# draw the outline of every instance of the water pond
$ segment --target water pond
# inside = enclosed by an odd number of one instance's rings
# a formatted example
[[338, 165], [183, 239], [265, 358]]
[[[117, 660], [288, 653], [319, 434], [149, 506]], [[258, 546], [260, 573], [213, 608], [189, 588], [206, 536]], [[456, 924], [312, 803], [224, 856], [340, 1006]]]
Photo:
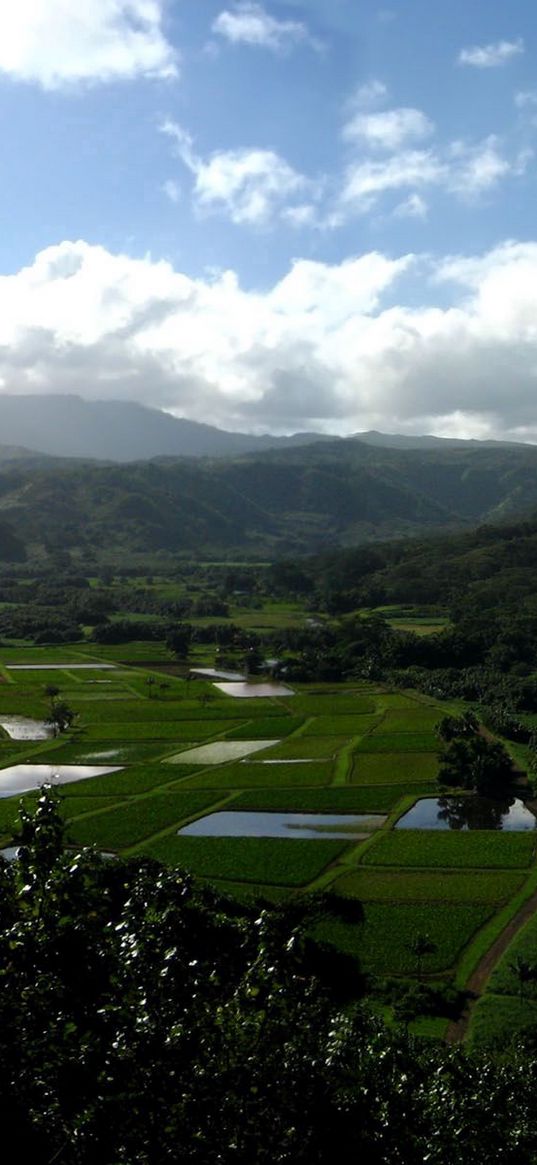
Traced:
[[235, 682], [240, 682], [246, 679], [245, 675], [242, 673], [212, 668], [195, 667], [190, 669], [190, 674], [195, 677], [201, 677], [205, 679], [217, 680]]
[[0, 719], [0, 725], [5, 731], [11, 739], [21, 741], [30, 741], [47, 740], [53, 736], [53, 730], [51, 725], [47, 725], [44, 721], [40, 721], [21, 716], [5, 716]]
[[369, 831], [384, 823], [387, 817], [380, 815], [370, 815], [276, 812], [223, 811], [210, 814], [189, 824], [178, 831], [181, 836], [248, 837], [261, 837], [315, 839], [338, 839], [361, 840], [369, 835]]
[[57, 764], [21, 764], [8, 767], [0, 770], [0, 798], [8, 797], [40, 788], [43, 784], [48, 783], [54, 786], [58, 786], [121, 770], [118, 766], [93, 766]]
[[217, 683], [213, 685], [224, 694], [238, 698], [255, 698], [286, 697], [295, 695], [294, 691], [285, 685], [274, 682], [267, 682], [258, 684], [246, 682], [235, 682], [231, 683]]
[[178, 753], [166, 759], [166, 763], [185, 764], [219, 765], [229, 761], [240, 759], [254, 753], [278, 744], [279, 740], [259, 740], [255, 741], [217, 741]]
[[498, 800], [477, 796], [462, 797], [444, 796], [445, 797], [421, 799], [405, 814], [396, 822], [395, 829], [448, 830], [484, 830], [527, 831], [537, 829], [537, 818], [520, 799], [511, 797], [503, 800]]

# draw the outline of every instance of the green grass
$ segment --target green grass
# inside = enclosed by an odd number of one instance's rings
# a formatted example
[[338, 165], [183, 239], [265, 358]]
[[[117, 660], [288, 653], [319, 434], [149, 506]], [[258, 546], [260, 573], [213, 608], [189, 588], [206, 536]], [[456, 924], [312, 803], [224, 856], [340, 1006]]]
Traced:
[[365, 813], [374, 812], [385, 813], [393, 806], [389, 803], [383, 802], [382, 791], [379, 797], [377, 790], [357, 790], [339, 787], [311, 789], [270, 789], [246, 791], [234, 799], [231, 807], [234, 809], [249, 810], [315, 813]]
[[179, 792], [170, 794], [159, 794], [125, 803], [104, 813], [71, 821], [68, 831], [68, 840], [79, 845], [90, 845], [94, 843], [104, 849], [119, 850], [131, 847], [146, 838], [201, 813], [216, 801], [213, 795], [201, 792]]
[[375, 734], [384, 735], [394, 733], [413, 733], [432, 732], [442, 717], [442, 712], [436, 709], [432, 709], [425, 706], [417, 706], [413, 709], [390, 709], [385, 712], [382, 722]]
[[489, 869], [526, 869], [535, 857], [535, 835], [531, 833], [512, 834], [489, 831], [479, 831], [471, 832], [395, 830], [378, 836], [363, 857], [363, 865], [400, 867]]
[[488, 992], [479, 999], [473, 1012], [469, 1042], [472, 1047], [478, 1049], [497, 1048], [504, 1052], [510, 1045], [526, 1035], [531, 1035], [534, 1039], [537, 1028], [537, 1001], [529, 999], [496, 995]]
[[390, 753], [417, 752], [434, 753], [438, 751], [438, 741], [432, 733], [422, 732], [390, 733], [382, 733], [383, 724], [378, 731], [364, 737], [357, 746], [356, 752], [373, 753]]
[[133, 719], [141, 723], [188, 722], [197, 722], [201, 724], [207, 721], [226, 720], [241, 722], [246, 720], [253, 714], [235, 701], [231, 707], [222, 700], [209, 702], [205, 707], [197, 701], [185, 698], [153, 699], [131, 699], [122, 703], [120, 707], [108, 705], [103, 696], [102, 706], [95, 710], [89, 710], [84, 714], [98, 724], [117, 723], [130, 724]]
[[332, 716], [318, 716], [306, 725], [303, 736], [329, 736], [333, 735], [354, 737], [367, 734], [379, 721], [376, 715], [358, 715], [354, 716], [344, 715], [334, 715]]
[[296, 789], [328, 785], [331, 779], [332, 769], [330, 762], [313, 762], [302, 765], [268, 765], [252, 762], [224, 767], [214, 766], [188, 778], [188, 787], [195, 788], [232, 789], [285, 788]]
[[131, 722], [110, 722], [106, 724], [106, 730], [99, 724], [89, 724], [85, 730], [85, 739], [92, 740], [96, 739], [121, 740], [127, 738], [134, 740], [176, 740], [195, 744], [212, 737], [221, 735], [233, 726], [227, 720], [170, 721], [138, 721], [134, 716]]
[[484, 873], [474, 871], [470, 874], [455, 873], [450, 871], [439, 873], [401, 869], [396, 872], [362, 868], [342, 875], [333, 886], [337, 892], [366, 901], [405, 902], [420, 902], [483, 903], [502, 904], [519, 890], [525, 878], [525, 874], [512, 871], [504, 871]]
[[438, 760], [435, 754], [415, 752], [404, 753], [390, 752], [374, 754], [360, 752], [354, 757], [350, 779], [352, 784], [400, 784], [405, 786], [412, 782], [435, 781], [439, 768]]
[[[112, 773], [82, 781], [69, 784], [69, 796], [84, 796], [121, 795], [126, 796], [139, 794], [171, 783], [170, 777], [175, 777], [175, 770], [169, 771], [161, 765], [141, 765], [127, 768], [120, 772]], [[196, 770], [185, 766], [184, 775]]]
[[138, 848], [139, 853], [146, 853], [168, 864], [183, 866], [195, 874], [210, 879], [223, 879], [229, 881], [288, 886], [303, 886], [314, 880], [326, 867], [337, 859], [345, 848], [345, 842], [291, 839], [241, 838], [199, 838], [170, 835]]
[[445, 972], [454, 966], [460, 953], [478, 929], [486, 922], [492, 911], [491, 906], [467, 904], [447, 905], [435, 903], [434, 909], [428, 904], [393, 904], [367, 903], [363, 908], [363, 922], [359, 922], [359, 913], [356, 923], [344, 922], [334, 918], [321, 922], [316, 930], [317, 936], [343, 951], [358, 958], [364, 970], [377, 974], [402, 974], [415, 975], [417, 970], [416, 958], [410, 947], [416, 935], [427, 935], [437, 949], [423, 960], [423, 973], [428, 974]]
[[[519, 981], [513, 969], [513, 962], [518, 956], [533, 967], [537, 965], [537, 919], [534, 917], [525, 925], [515, 937], [492, 973], [487, 989], [496, 994], [518, 995], [519, 989]], [[537, 984], [529, 984], [525, 986], [525, 994], [537, 1001]]]
[[324, 737], [312, 737], [298, 736], [287, 739], [259, 755], [267, 759], [284, 759], [329, 758], [335, 756], [339, 750], [347, 743], [347, 738], [334, 736]]
[[262, 717], [249, 719], [247, 723], [237, 727], [232, 727], [225, 737], [230, 740], [270, 739], [288, 736], [298, 730], [304, 723], [303, 717]]
[[[416, 697], [413, 697], [402, 692], [381, 692], [377, 698], [377, 703], [383, 710], [406, 709], [410, 711], [416, 711], [423, 707], [429, 709], [434, 706], [423, 701]], [[439, 717], [443, 714], [439, 709]]]
[[353, 695], [344, 690], [338, 693], [332, 689], [324, 695], [318, 692], [310, 694], [301, 693], [292, 698], [293, 713], [302, 713], [308, 716], [322, 716], [338, 718], [342, 716], [358, 716], [375, 713], [377, 709], [376, 698], [362, 694]]
[[170, 742], [155, 742], [151, 743], [139, 742], [134, 743], [118, 740], [101, 740], [89, 742], [68, 742], [64, 744], [60, 744], [39, 754], [39, 759], [46, 763], [109, 764], [122, 764], [149, 761], [166, 753], [170, 748]]

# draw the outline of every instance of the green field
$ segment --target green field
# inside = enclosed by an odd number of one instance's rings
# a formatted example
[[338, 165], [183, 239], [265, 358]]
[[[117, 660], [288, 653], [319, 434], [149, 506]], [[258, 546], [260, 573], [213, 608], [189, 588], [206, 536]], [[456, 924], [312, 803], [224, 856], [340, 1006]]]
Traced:
[[364, 856], [364, 864], [376, 866], [411, 867], [436, 869], [440, 868], [493, 869], [525, 869], [535, 858], [536, 836], [530, 833], [511, 834], [485, 831], [467, 832], [402, 830], [385, 833], [378, 837]]
[[334, 918], [320, 924], [317, 934], [320, 938], [351, 955], [356, 956], [365, 970], [379, 974], [387, 973], [414, 974], [417, 968], [416, 957], [412, 950], [412, 943], [417, 935], [425, 934], [437, 948], [424, 959], [423, 969], [428, 973], [444, 972], [454, 966], [458, 956], [479, 928], [487, 921], [493, 910], [491, 906], [468, 904], [447, 905], [436, 904], [434, 910], [424, 904], [402, 904], [366, 903], [363, 908], [363, 920], [353, 924]]
[[483, 873], [473, 871], [470, 877], [466, 873], [418, 871], [400, 869], [395, 872], [380, 871], [372, 868], [362, 868], [339, 877], [333, 888], [339, 893], [365, 901], [394, 902], [484, 903], [501, 905], [519, 890], [524, 880], [524, 874], [506, 870]]
[[[433, 730], [446, 708], [405, 692], [389, 691], [363, 683], [297, 685], [294, 697], [241, 700], [220, 694], [209, 682], [185, 679], [177, 669], [158, 671], [170, 658], [160, 644], [129, 643], [117, 648], [4, 648], [2, 702], [5, 713], [45, 718], [48, 706], [44, 685], [56, 684], [78, 715], [72, 730], [48, 742], [16, 742], [0, 737], [0, 769], [14, 763], [118, 764], [122, 770], [65, 786], [60, 798], [69, 846], [93, 845], [124, 857], [143, 855], [182, 866], [241, 900], [259, 897], [282, 900], [316, 890], [333, 892], [346, 902], [346, 916], [328, 915], [320, 926], [319, 937], [355, 958], [369, 975], [416, 977], [412, 945], [418, 935], [427, 934], [436, 947], [422, 967], [425, 975], [450, 977], [482, 925], [521, 891], [535, 858], [536, 839], [530, 834], [423, 832], [393, 830], [397, 816], [433, 788], [438, 769], [438, 742]], [[178, 830], [189, 820], [222, 809], [244, 811], [381, 815], [375, 831], [365, 841], [295, 838], [206, 837], [178, 836]], [[0, 799], [0, 836], [4, 846], [17, 837], [18, 798]], [[244, 759], [228, 760], [221, 743], [276, 742]], [[214, 743], [221, 751], [210, 764], [198, 753], [199, 763], [172, 764], [183, 754]], [[6, 661], [65, 664], [59, 671], [20, 672], [5, 670]], [[494, 982], [494, 996], [519, 1003], [506, 972]], [[113, 672], [72, 670], [73, 662], [121, 661]], [[35, 792], [24, 797], [32, 805]]]

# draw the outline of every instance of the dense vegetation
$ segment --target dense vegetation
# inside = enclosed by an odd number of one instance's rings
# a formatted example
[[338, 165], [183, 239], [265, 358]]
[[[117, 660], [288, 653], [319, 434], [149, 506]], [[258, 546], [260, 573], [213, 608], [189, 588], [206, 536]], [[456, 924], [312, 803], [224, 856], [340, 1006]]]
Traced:
[[19, 862], [1, 869], [0, 1103], [3, 1137], [38, 1165], [56, 1161], [79, 1165], [111, 1161], [157, 1165], [172, 1160], [212, 1165], [295, 1162], [310, 1165], [332, 1162], [336, 1144], [376, 1165], [476, 1165], [489, 1155], [508, 1165], [531, 1165], [537, 1151], [537, 1124], [533, 1105], [537, 1067], [531, 1054], [518, 1050], [507, 1065], [480, 1056], [446, 1051], [408, 1038], [405, 1009], [400, 1012], [400, 1031], [387, 1032], [357, 1006], [339, 1000], [326, 978], [320, 950], [308, 938], [313, 918], [322, 918], [322, 902], [282, 908], [245, 909], [195, 884], [186, 873], [139, 860], [127, 864], [104, 862], [95, 854], [63, 857], [61, 824], [52, 799], [44, 793], [33, 817], [24, 813]]
[[[193, 552], [273, 558], [287, 553], [304, 555], [326, 546], [336, 547], [469, 526], [484, 521], [498, 521], [537, 506], [537, 452], [533, 446], [464, 447], [417, 450], [377, 448], [356, 440], [328, 442], [220, 460], [160, 460], [112, 466], [87, 463], [4, 461], [0, 470], [0, 495], [4, 527], [0, 550], [6, 560], [21, 558], [21, 547], [34, 563], [59, 548], [82, 560], [117, 562], [119, 554], [134, 561], [160, 554], [190, 556]], [[421, 588], [414, 597], [423, 598]]]

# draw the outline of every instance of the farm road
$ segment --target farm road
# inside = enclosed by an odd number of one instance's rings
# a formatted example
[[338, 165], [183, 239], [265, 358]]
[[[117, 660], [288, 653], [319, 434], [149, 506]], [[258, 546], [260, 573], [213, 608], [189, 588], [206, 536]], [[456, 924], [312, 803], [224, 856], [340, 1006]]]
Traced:
[[[486, 984], [495, 967], [515, 936], [537, 911], [537, 891], [535, 891], [523, 904], [485, 954], [468, 980], [465, 989], [477, 998], [482, 994]], [[462, 1042], [466, 1037], [471, 1016], [471, 1011], [474, 1004], [470, 1001], [459, 1020], [451, 1022], [447, 1030], [446, 1037], [448, 1043], [454, 1044]]]

